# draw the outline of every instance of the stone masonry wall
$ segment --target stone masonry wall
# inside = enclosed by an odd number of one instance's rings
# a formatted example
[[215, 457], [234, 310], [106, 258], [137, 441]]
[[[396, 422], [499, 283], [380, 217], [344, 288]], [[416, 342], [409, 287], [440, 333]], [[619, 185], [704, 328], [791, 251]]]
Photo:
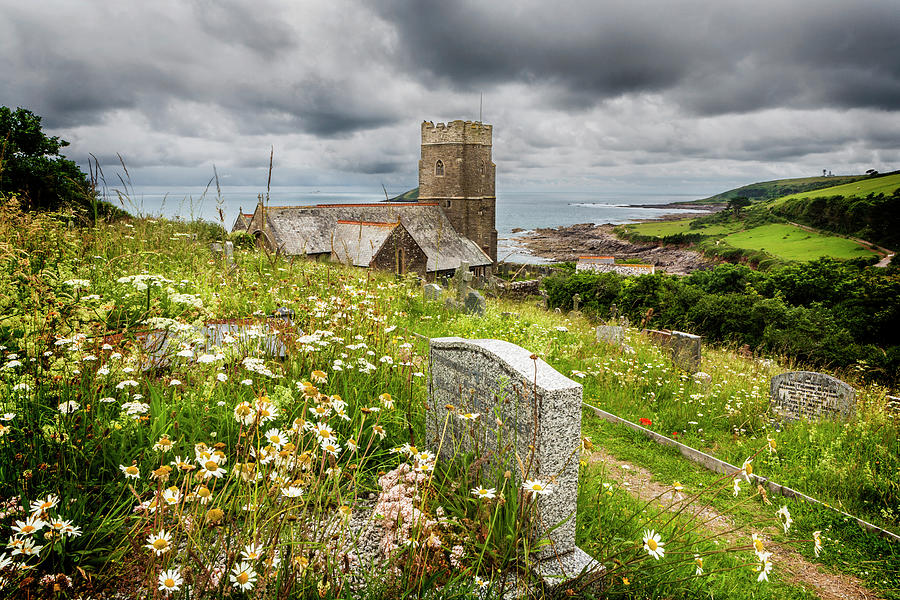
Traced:
[[[495, 220], [495, 166], [492, 160], [492, 126], [477, 122], [457, 120], [446, 124], [440, 123], [423, 122], [421, 156], [419, 164], [419, 200], [424, 202], [437, 201], [456, 231], [478, 244], [493, 261], [497, 260], [497, 236]], [[439, 160], [443, 166], [443, 175], [436, 174], [436, 166]]]
[[395, 228], [380, 250], [372, 259], [369, 267], [401, 274], [415, 271], [425, 278], [427, 265], [427, 256], [404, 227], [400, 226]]

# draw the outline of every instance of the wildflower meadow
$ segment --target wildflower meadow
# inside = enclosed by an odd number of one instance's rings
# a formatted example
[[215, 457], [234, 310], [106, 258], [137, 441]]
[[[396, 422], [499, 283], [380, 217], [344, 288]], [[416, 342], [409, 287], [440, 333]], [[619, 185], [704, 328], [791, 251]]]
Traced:
[[[708, 351], [701, 374], [682, 374], [652, 344], [629, 332], [627, 351], [596, 343], [588, 321], [545, 312], [530, 303], [491, 299], [483, 318], [454, 312], [423, 298], [418, 280], [238, 247], [233, 268], [209, 252], [208, 243], [224, 239], [224, 230], [208, 224], [143, 218], [84, 226], [65, 214], [28, 214], [7, 202], [0, 213], [0, 544], [0, 593], [9, 598], [241, 598], [552, 597], [700, 597], [807, 598], [812, 594], [779, 565], [779, 552], [857, 576], [886, 597], [898, 597], [897, 548], [798, 502], [766, 494], [753, 480], [760, 472], [897, 531], [900, 518], [898, 419], [885, 409], [885, 388], [863, 387], [858, 415], [847, 423], [781, 423], [768, 410], [767, 379], [782, 368], [776, 360], [743, 359], [723, 348]], [[584, 387], [585, 401], [743, 466], [737, 474], [713, 475], [585, 414], [579, 459], [578, 542], [603, 566], [600, 575], [550, 589], [533, 573], [536, 545], [530, 533], [536, 495], [553, 493], [554, 482], [525, 477], [526, 471], [483, 460], [484, 452], [510, 452], [499, 444], [491, 449], [425, 447], [424, 425], [428, 375], [427, 338], [450, 335], [507, 340], [526, 348]], [[642, 494], [597, 457], [601, 449], [654, 470], [658, 490]], [[448, 408], [446, 418], [459, 427], [497, 417]], [[838, 558], [841, 551], [870, 566], [866, 575]]]

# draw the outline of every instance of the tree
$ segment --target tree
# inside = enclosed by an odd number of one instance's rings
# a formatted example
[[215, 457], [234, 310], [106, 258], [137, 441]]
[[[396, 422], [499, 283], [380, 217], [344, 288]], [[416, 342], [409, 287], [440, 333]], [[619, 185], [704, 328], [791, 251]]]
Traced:
[[41, 131], [41, 117], [24, 108], [18, 108], [14, 111], [5, 106], [0, 106], [0, 195], [17, 194], [27, 210], [57, 210], [66, 206], [88, 210], [91, 217], [96, 204], [96, 199], [86, 176], [73, 161], [66, 159], [59, 151], [69, 143], [55, 136], [49, 137]]
[[751, 200], [745, 196], [737, 196], [730, 199], [727, 205], [728, 209], [732, 210], [735, 216], [739, 216], [742, 209], [750, 205], [751, 204]]

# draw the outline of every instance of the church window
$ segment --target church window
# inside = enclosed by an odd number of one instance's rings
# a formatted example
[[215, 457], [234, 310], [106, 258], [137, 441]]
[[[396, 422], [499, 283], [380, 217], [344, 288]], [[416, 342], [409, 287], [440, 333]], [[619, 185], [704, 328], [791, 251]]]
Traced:
[[482, 161], [480, 165], [480, 173], [483, 177], [485, 174], [485, 165], [483, 161]]
[[444, 176], [444, 165], [442, 160], [438, 160], [435, 164], [435, 175], [438, 176]]

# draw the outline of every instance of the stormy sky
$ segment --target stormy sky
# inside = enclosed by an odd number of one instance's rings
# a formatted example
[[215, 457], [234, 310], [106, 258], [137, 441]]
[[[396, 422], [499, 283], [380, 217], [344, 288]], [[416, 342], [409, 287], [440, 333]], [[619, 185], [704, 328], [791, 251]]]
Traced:
[[477, 119], [483, 94], [483, 119], [493, 125], [499, 189], [589, 189], [640, 184], [715, 191], [771, 178], [900, 168], [900, 9], [898, 1], [794, 0], [789, 1], [547, 0], [331, 0], [311, 3], [292, 0], [157, 0], [150, 2], [83, 0], [0, 1], [0, 105], [27, 107], [42, 116], [46, 131], [72, 142], [65, 154], [85, 166], [91, 153], [111, 172], [122, 155], [134, 182], [144, 185], [204, 185], [215, 167], [224, 184], [265, 186], [270, 147], [274, 147], [273, 184], [388, 188], [396, 193], [415, 185], [421, 120]]

